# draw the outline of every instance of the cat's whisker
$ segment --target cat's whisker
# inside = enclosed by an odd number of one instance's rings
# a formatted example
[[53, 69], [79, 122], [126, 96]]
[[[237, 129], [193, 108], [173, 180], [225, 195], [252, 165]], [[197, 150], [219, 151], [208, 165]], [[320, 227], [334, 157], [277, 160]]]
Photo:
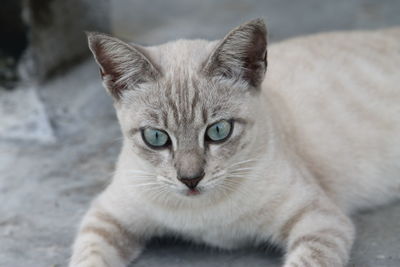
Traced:
[[232, 166], [238, 164], [242, 164], [243, 163], [255, 161], [259, 159], [260, 158], [254, 158], [256, 157], [252, 158], [236, 162], [231, 165]]
[[157, 178], [153, 175], [148, 175], [144, 176], [139, 174], [130, 174], [126, 175], [126, 176], [136, 180], [154, 180]]
[[[230, 178], [237, 179], [241, 179], [241, 178], [249, 180], [257, 180], [260, 178], [253, 173], [252, 173], [244, 171], [244, 167], [243, 170], [234, 171], [211, 177], [207, 182], [205, 185], [210, 186], [216, 185], [218, 183], [214, 181], [224, 177], [228, 179], [232, 179]], [[252, 170], [254, 169], [249, 168]]]
[[127, 186], [131, 188], [134, 187], [132, 188], [138, 187], [142, 187], [149, 186], [158, 185], [158, 183], [146, 183], [142, 184], [138, 184], [130, 185]]
[[156, 174], [140, 170], [125, 170], [124, 173], [137, 173], [150, 175], [154, 175]]
[[161, 177], [157, 177], [158, 181], [159, 181], [170, 186], [175, 186], [175, 183], [174, 183], [170, 180], [164, 177], [160, 178]]
[[230, 176], [229, 178], [228, 176], [226, 180], [231, 180], [235, 181], [237, 180], [250, 181], [255, 182], [260, 181], [260, 178], [259, 177], [243, 176]]
[[231, 180], [226, 180], [224, 184], [224, 186], [230, 188], [230, 189], [232, 192], [235, 191], [241, 194], [248, 195], [246, 194], [251, 194], [251, 192], [250, 190], [239, 186]]
[[258, 158], [254, 158], [252, 159], [245, 160], [237, 162], [236, 162], [231, 165], [227, 167], [228, 169], [238, 165], [242, 165], [247, 163], [254, 162], [258, 160]]
[[171, 183], [171, 181], [167, 178], [163, 176], [158, 175], [156, 178], [161, 181], [163, 181]]
[[225, 176], [225, 174], [221, 174], [221, 175], [214, 176], [209, 179], [208, 182], [210, 182], [218, 179]]
[[255, 181], [260, 181], [261, 177], [253, 175], [228, 175], [226, 180], [229, 181], [234, 180], [238, 180]]
[[233, 171], [235, 172], [230, 172], [226, 174], [226, 176], [233, 175], [256, 175], [256, 173], [248, 171]]
[[251, 194], [250, 190], [246, 190], [243, 188], [234, 183], [228, 183], [230, 182], [222, 184], [222, 186], [223, 188], [231, 193], [236, 192], [240, 194], [245, 195]]
[[231, 171], [226, 174], [226, 176], [233, 174], [236, 175], [248, 175], [252, 174], [251, 175], [255, 174], [255, 172], [248, 170], [238, 170], [234, 171]]
[[227, 186], [223, 184], [221, 184], [218, 188], [218, 190], [217, 188], [218, 192], [222, 192], [223, 193], [225, 198], [228, 198], [228, 192], [232, 191], [230, 190], [232, 189]]
[[156, 178], [157, 177], [153, 175], [149, 175], [135, 174], [128, 174], [125, 176], [130, 177], [137, 179], [144, 179], [151, 180]]
[[239, 173], [237, 174], [243, 173], [247, 174], [249, 173], [253, 173], [253, 169], [244, 169], [240, 170], [234, 170], [229, 172], [228, 174], [233, 173]]
[[156, 184], [158, 185], [147, 186], [143, 187], [143, 190], [145, 190], [147, 196], [150, 197], [155, 193], [153, 192], [157, 192], [161, 186], [160, 184]]
[[156, 177], [155, 175], [149, 175], [137, 173], [128, 173], [128, 175], [135, 177], [146, 177], [148, 178], [151, 177], [149, 178]]
[[250, 166], [246, 166], [240, 167], [242, 166], [236, 166], [238, 167], [228, 169], [228, 171], [235, 170], [254, 170], [255, 168]]
[[259, 173], [259, 170], [258, 170], [254, 168], [240, 168], [242, 169], [237, 169], [231, 170], [226, 174], [233, 173], [255, 173], [255, 174]]
[[209, 180], [203, 185], [206, 187], [210, 187], [220, 184], [219, 180], [215, 179], [211, 180]]
[[169, 186], [175, 186], [175, 184], [171, 182], [167, 181], [162, 181], [163, 183]]
[[152, 176], [137, 176], [133, 175], [129, 177], [131, 179], [137, 181], [153, 181], [155, 180], [154, 178], [156, 177]]
[[167, 186], [160, 185], [159, 187], [155, 188], [154, 189], [151, 195], [148, 196], [153, 199], [157, 199], [161, 196], [165, 195], [164, 192], [165, 194], [168, 190]]

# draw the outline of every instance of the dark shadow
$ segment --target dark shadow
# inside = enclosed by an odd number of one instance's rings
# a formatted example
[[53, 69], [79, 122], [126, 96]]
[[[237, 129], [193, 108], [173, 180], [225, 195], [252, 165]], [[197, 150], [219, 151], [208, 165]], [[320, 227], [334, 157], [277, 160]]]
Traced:
[[28, 45], [28, 30], [22, 19], [22, 0], [3, 0], [0, 9], [0, 34], [1, 38], [0, 47], [0, 86], [9, 89], [15, 86], [18, 79], [17, 74], [17, 66], [20, 58]]

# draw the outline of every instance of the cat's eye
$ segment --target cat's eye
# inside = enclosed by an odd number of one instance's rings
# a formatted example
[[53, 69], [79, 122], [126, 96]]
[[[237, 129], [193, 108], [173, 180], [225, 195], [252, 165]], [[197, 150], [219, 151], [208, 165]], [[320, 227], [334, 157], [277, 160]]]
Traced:
[[156, 129], [152, 128], [146, 128], [142, 129], [142, 137], [145, 143], [149, 146], [153, 148], [162, 148], [168, 146], [170, 143], [170, 139], [167, 133], [161, 130]]
[[213, 142], [222, 142], [229, 138], [231, 134], [233, 128], [232, 121], [222, 120], [220, 121], [215, 123], [208, 127], [206, 131], [206, 140]]

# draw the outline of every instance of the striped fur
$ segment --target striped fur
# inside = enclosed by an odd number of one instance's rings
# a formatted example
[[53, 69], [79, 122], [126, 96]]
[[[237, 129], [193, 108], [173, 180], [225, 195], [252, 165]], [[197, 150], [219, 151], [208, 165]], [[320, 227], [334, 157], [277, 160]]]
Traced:
[[[272, 45], [268, 52], [268, 73], [260, 85], [266, 66], [266, 31], [262, 20], [254, 20], [233, 30], [222, 41], [180, 40], [155, 47], [142, 48], [124, 43], [115, 38], [98, 34], [89, 34], [89, 44], [102, 70], [104, 84], [113, 96], [124, 139], [114, 178], [107, 188], [93, 203], [82, 223], [74, 245], [70, 267], [87, 267], [126, 266], [139, 255], [146, 241], [155, 236], [176, 234], [220, 248], [233, 249], [245, 244], [260, 244], [269, 240], [283, 247], [286, 251], [284, 267], [346, 267], [354, 237], [354, 227], [348, 215], [355, 210], [389, 202], [400, 197], [400, 89], [400, 29], [384, 30], [372, 32], [332, 33], [299, 38]], [[234, 121], [232, 136], [223, 143], [211, 144], [204, 141], [205, 131], [209, 125], [222, 119]], [[141, 138], [141, 127], [150, 127], [164, 130], [171, 138], [171, 147], [156, 151], [147, 146]], [[205, 175], [198, 185], [198, 194], [189, 194], [186, 186], [177, 179], [177, 172], [198, 172], [202, 167]]]

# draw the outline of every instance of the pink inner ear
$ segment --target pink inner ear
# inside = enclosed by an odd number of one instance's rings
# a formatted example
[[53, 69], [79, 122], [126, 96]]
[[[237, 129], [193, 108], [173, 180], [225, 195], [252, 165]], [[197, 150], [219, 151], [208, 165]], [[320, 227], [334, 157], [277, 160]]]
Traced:
[[100, 65], [100, 71], [103, 78], [106, 74], [110, 76], [112, 81], [117, 81], [122, 74], [118, 69], [118, 62], [113, 62], [116, 61], [112, 58], [116, 56], [112, 53], [106, 53], [107, 49], [103, 43], [99, 42], [94, 46], [95, 50], [95, 55]]
[[112, 53], [108, 54], [107, 52], [106, 54], [106, 47], [105, 41], [99, 39], [95, 39], [92, 43], [91, 41], [91, 47], [95, 57], [100, 66], [100, 71], [101, 77], [103, 77], [108, 74], [112, 76], [114, 75], [111, 57], [113, 56]]

